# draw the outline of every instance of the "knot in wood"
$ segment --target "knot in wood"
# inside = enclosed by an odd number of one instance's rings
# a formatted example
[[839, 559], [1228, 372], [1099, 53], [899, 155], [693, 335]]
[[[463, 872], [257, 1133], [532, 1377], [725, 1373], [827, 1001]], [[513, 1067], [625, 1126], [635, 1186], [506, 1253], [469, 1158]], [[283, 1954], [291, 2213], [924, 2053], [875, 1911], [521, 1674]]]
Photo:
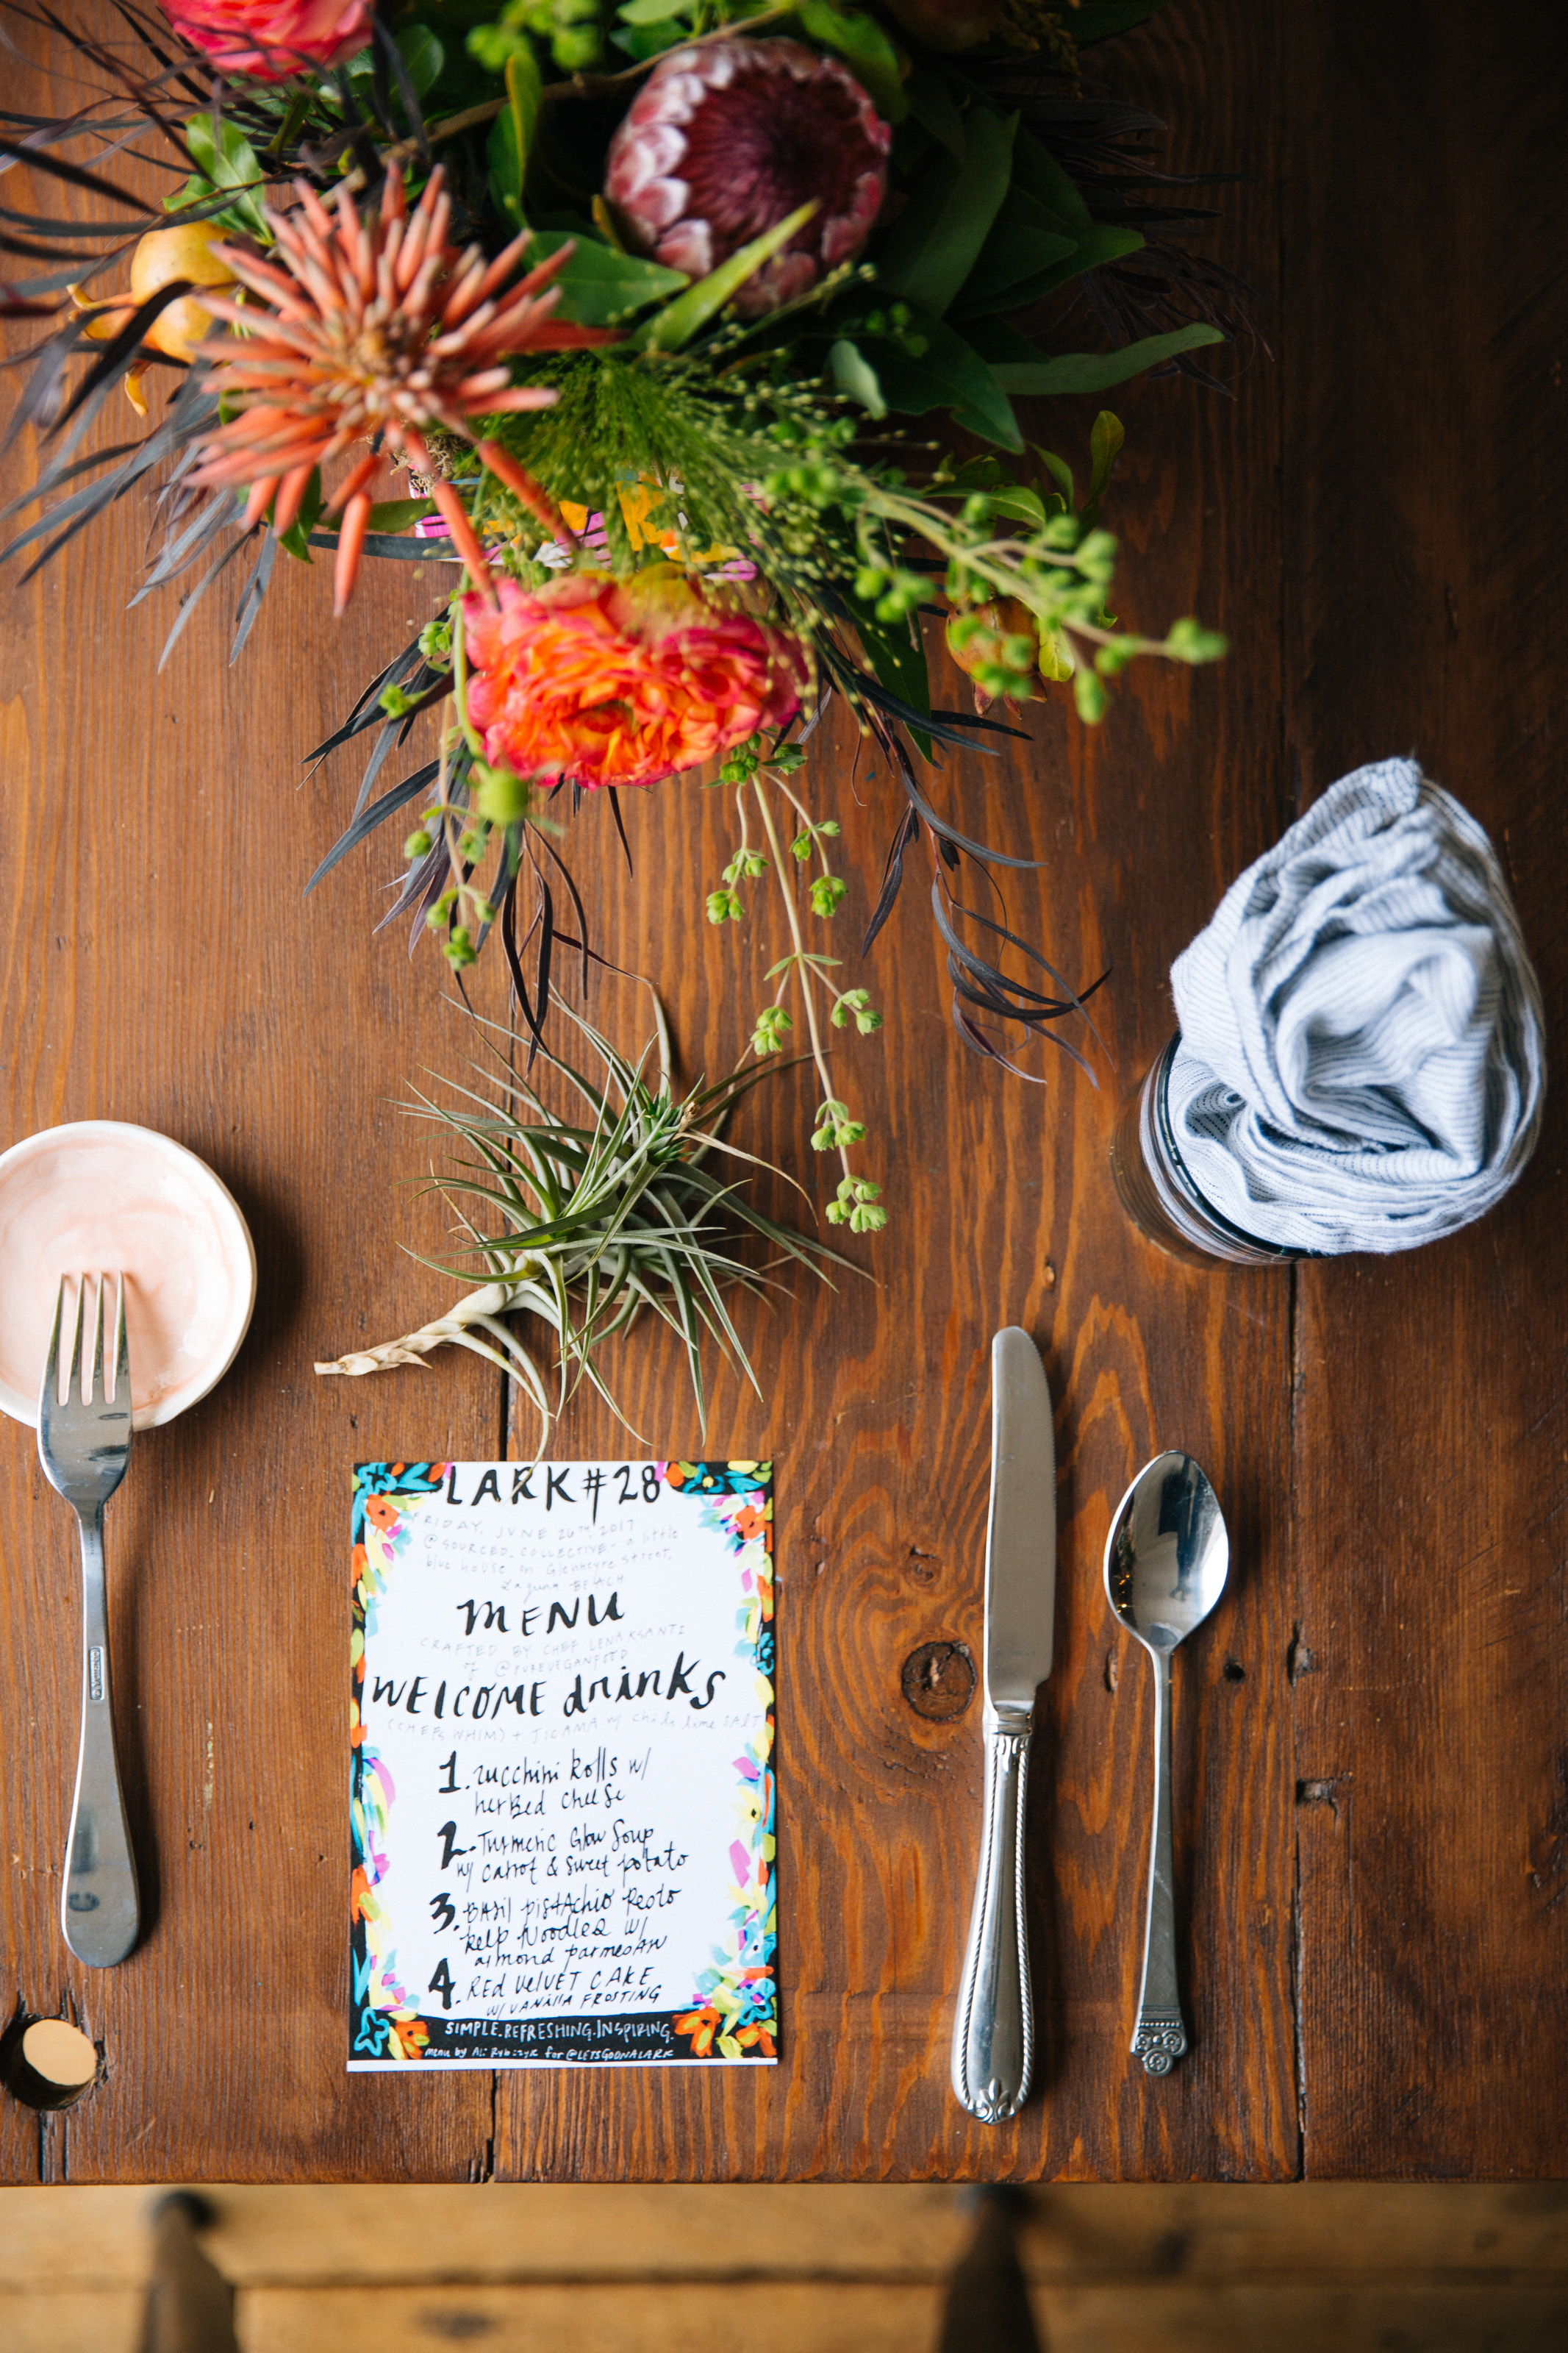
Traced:
[[922, 1718], [941, 1722], [950, 1721], [962, 1715], [973, 1698], [978, 1680], [973, 1656], [965, 1643], [942, 1641], [924, 1643], [909, 1655], [900, 1672], [903, 1698]]

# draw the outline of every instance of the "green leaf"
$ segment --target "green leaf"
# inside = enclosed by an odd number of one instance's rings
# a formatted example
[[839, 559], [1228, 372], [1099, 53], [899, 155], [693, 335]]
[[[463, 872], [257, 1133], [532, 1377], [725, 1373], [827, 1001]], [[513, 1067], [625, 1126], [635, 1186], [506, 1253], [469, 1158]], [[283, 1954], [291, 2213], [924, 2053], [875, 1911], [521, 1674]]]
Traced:
[[910, 109], [901, 80], [899, 53], [884, 28], [867, 14], [826, 5], [826, 0], [803, 0], [795, 12], [808, 38], [843, 58], [885, 119], [892, 124], [902, 121]]
[[518, 227], [526, 225], [521, 195], [542, 100], [542, 85], [540, 69], [531, 47], [524, 45], [508, 59], [504, 74], [509, 104], [496, 116], [487, 146], [487, 161], [491, 190], [500, 210]]
[[520, 159], [521, 177], [525, 177], [542, 102], [542, 71], [531, 46], [516, 52], [508, 61], [505, 72], [506, 88]]
[[266, 243], [270, 240], [260, 202], [261, 166], [250, 144], [231, 121], [224, 120], [219, 136], [216, 140], [211, 114], [195, 116], [185, 124], [185, 139], [192, 159], [215, 190], [241, 189], [226, 216]]
[[912, 308], [911, 329], [926, 346], [918, 357], [911, 357], [889, 339], [876, 341], [873, 358], [882, 393], [889, 407], [905, 414], [922, 414], [938, 407], [950, 408], [956, 423], [1006, 449], [1019, 452], [1025, 445], [999, 376], [970, 344], [944, 322]]
[[[923, 645], [919, 641], [918, 624], [911, 629], [909, 624], [884, 625], [877, 620], [870, 606], [852, 596], [849, 601], [865, 655], [879, 682], [918, 712], [930, 714], [931, 696], [928, 669]], [[927, 761], [933, 757], [930, 735], [911, 725], [909, 731]]]
[[1046, 510], [1038, 493], [1021, 485], [1014, 484], [986, 494], [993, 512], [1001, 517], [1025, 522], [1033, 532], [1042, 530], [1047, 520]]
[[931, 133], [961, 164], [966, 152], [963, 119], [945, 80], [931, 68], [915, 67], [904, 85], [910, 117]]
[[514, 229], [524, 225], [521, 202], [522, 167], [523, 162], [514, 115], [510, 108], [505, 108], [494, 118], [487, 144], [486, 155], [490, 192], [500, 213], [511, 222]]
[[321, 470], [316, 467], [312, 471], [299, 513], [288, 530], [279, 535], [279, 545], [292, 557], [308, 565], [313, 562], [310, 553], [310, 535], [320, 515], [323, 501]]
[[1083, 272], [1141, 249], [1145, 242], [1140, 231], [1095, 223], [1080, 234], [1070, 254], [1033, 276], [1017, 281], [996, 292], [971, 296], [967, 289], [954, 306], [956, 317], [1026, 308]]
[[583, 326], [601, 326], [679, 293], [691, 283], [688, 276], [635, 256], [624, 254], [595, 237], [579, 233], [571, 238], [558, 232], [537, 232], [527, 251], [530, 266], [547, 259], [567, 242], [574, 242], [576, 251], [553, 283], [561, 290], [559, 315]]
[[997, 219], [963, 290], [964, 302], [1016, 287], [1019, 281], [1036, 277], [1075, 253], [1077, 241], [1071, 235], [1001, 216]]
[[828, 364], [836, 385], [846, 396], [856, 401], [875, 418], [886, 416], [887, 407], [877, 374], [854, 342], [841, 338], [834, 343], [828, 353]]
[[1142, 340], [1110, 354], [1071, 353], [1027, 364], [1001, 363], [994, 369], [995, 378], [1006, 392], [1027, 396], [1095, 393], [1122, 382], [1182, 353], [1226, 340], [1217, 328], [1194, 322], [1183, 329]]
[[1007, 191], [1016, 117], [1005, 119], [985, 107], [975, 106], [966, 119], [964, 161], [944, 156], [924, 174], [875, 261], [879, 284], [888, 292], [915, 301], [939, 316], [948, 309], [973, 267]]
[[1022, 192], [1032, 197], [1068, 228], [1083, 232], [1093, 225], [1086, 200], [1073, 180], [1047, 149], [1027, 131], [1020, 128], [1016, 140], [1013, 181], [1014, 193]]
[[632, 340], [636, 347], [670, 353], [682, 349], [752, 275], [785, 245], [820, 208], [815, 198], [795, 210], [770, 230], [749, 243], [714, 271], [673, 301]]
[[1096, 509], [1110, 480], [1111, 469], [1125, 439], [1124, 427], [1112, 412], [1101, 410], [1091, 429], [1090, 445], [1092, 472], [1087, 504], [1088, 509]]
[[988, 363], [1037, 361], [1041, 356], [1038, 346], [1001, 317], [994, 315], [965, 322], [964, 336]]
[[405, 27], [395, 35], [396, 46], [403, 58], [416, 95], [422, 99], [437, 79], [445, 64], [445, 51], [441, 42], [431, 30], [422, 24], [415, 23]]
[[689, 12], [691, 0], [627, 0], [627, 4], [618, 8], [616, 12], [619, 21], [637, 26], [658, 24]]
[[1056, 483], [1069, 510], [1076, 509], [1076, 485], [1070, 466], [1059, 457], [1037, 445], [1030, 444], [1032, 448]]
[[1079, 48], [1118, 36], [1152, 16], [1164, 4], [1164, 0], [1081, 0], [1081, 4], [1065, 23]]
[[366, 526], [370, 532], [381, 533], [398, 533], [435, 512], [434, 500], [411, 498], [386, 501], [372, 506]]

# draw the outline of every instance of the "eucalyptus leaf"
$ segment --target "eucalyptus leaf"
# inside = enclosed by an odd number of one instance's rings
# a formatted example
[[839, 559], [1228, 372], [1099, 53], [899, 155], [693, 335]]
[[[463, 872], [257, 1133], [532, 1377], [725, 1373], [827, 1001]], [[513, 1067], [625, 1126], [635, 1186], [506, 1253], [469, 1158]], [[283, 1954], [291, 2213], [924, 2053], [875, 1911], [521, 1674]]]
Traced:
[[1005, 118], [977, 104], [965, 118], [965, 146], [963, 163], [944, 153], [924, 174], [874, 261], [880, 288], [915, 301], [939, 316], [948, 309], [973, 268], [1007, 191], [1016, 117]]
[[1029, 364], [999, 363], [994, 373], [1005, 392], [1029, 396], [1092, 393], [1107, 389], [1187, 351], [1226, 341], [1220, 329], [1196, 322], [1171, 332], [1144, 339], [1110, 353], [1070, 353]]

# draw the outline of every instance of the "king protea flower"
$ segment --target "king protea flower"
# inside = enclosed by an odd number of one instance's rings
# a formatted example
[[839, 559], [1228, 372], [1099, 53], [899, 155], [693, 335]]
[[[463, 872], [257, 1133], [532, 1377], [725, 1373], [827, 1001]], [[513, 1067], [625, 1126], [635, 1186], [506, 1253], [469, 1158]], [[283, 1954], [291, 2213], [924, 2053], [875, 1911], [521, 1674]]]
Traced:
[[790, 633], [759, 621], [733, 600], [720, 601], [675, 566], [655, 564], [621, 580], [593, 571], [575, 572], [531, 591], [502, 579], [498, 606], [473, 596], [464, 605], [468, 717], [482, 733], [487, 760], [521, 776], [558, 776], [585, 786], [646, 785], [700, 765], [763, 727], [782, 727], [797, 712], [808, 670], [803, 649]]
[[372, 8], [367, 0], [161, 0], [174, 30], [226, 70], [271, 81], [286, 79], [310, 69], [340, 63], [363, 47], [372, 37]]
[[668, 267], [700, 279], [807, 201], [816, 200], [819, 209], [788, 244], [749, 279], [734, 299], [742, 314], [758, 317], [807, 292], [822, 274], [859, 252], [881, 205], [891, 132], [859, 84], [843, 66], [789, 40], [721, 39], [673, 52], [661, 59], [615, 134], [609, 151], [606, 193], [639, 248]]
[[[388, 174], [378, 215], [363, 219], [348, 193], [339, 191], [335, 220], [308, 185], [297, 184], [299, 212], [268, 216], [276, 242], [271, 261], [226, 245], [215, 248], [253, 299], [244, 301], [203, 291], [205, 308], [244, 333], [220, 348], [213, 387], [240, 411], [205, 445], [194, 482], [249, 485], [247, 528], [274, 502], [274, 528], [282, 533], [294, 522], [314, 469], [379, 434], [383, 449], [426, 477], [451, 535], [476, 577], [488, 586], [488, 571], [467, 511], [422, 438], [432, 427], [470, 440], [470, 417], [545, 406], [558, 396], [552, 388], [513, 385], [507, 361], [528, 351], [555, 350], [617, 340], [611, 331], [582, 328], [552, 318], [557, 294], [548, 283], [570, 256], [570, 245], [508, 288], [529, 237], [526, 231], [489, 263], [477, 246], [461, 252], [447, 240], [450, 208], [438, 167], [411, 214], [400, 177]], [[352, 592], [371, 505], [367, 486], [377, 462], [374, 453], [362, 457], [327, 502], [328, 515], [342, 511], [333, 607], [341, 614]], [[538, 489], [501, 448], [481, 440], [479, 455], [515, 492], [538, 508]]]

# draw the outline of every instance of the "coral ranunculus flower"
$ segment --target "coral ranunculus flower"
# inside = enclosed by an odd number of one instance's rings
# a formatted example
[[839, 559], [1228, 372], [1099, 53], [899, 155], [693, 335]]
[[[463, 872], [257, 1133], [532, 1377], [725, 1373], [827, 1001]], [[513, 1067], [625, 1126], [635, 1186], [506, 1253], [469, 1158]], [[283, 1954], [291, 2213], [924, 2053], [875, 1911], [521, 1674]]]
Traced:
[[372, 37], [372, 9], [367, 0], [163, 0], [164, 12], [176, 33], [227, 71], [274, 81], [341, 62], [361, 50]]
[[783, 726], [797, 712], [808, 672], [805, 654], [792, 634], [757, 620], [734, 603], [719, 603], [674, 565], [652, 565], [619, 581], [598, 572], [574, 573], [532, 592], [510, 580], [500, 581], [499, 607], [473, 596], [464, 605], [469, 716], [483, 733], [488, 759], [521, 776], [554, 775], [586, 787], [647, 785], [700, 765], [763, 727]]

